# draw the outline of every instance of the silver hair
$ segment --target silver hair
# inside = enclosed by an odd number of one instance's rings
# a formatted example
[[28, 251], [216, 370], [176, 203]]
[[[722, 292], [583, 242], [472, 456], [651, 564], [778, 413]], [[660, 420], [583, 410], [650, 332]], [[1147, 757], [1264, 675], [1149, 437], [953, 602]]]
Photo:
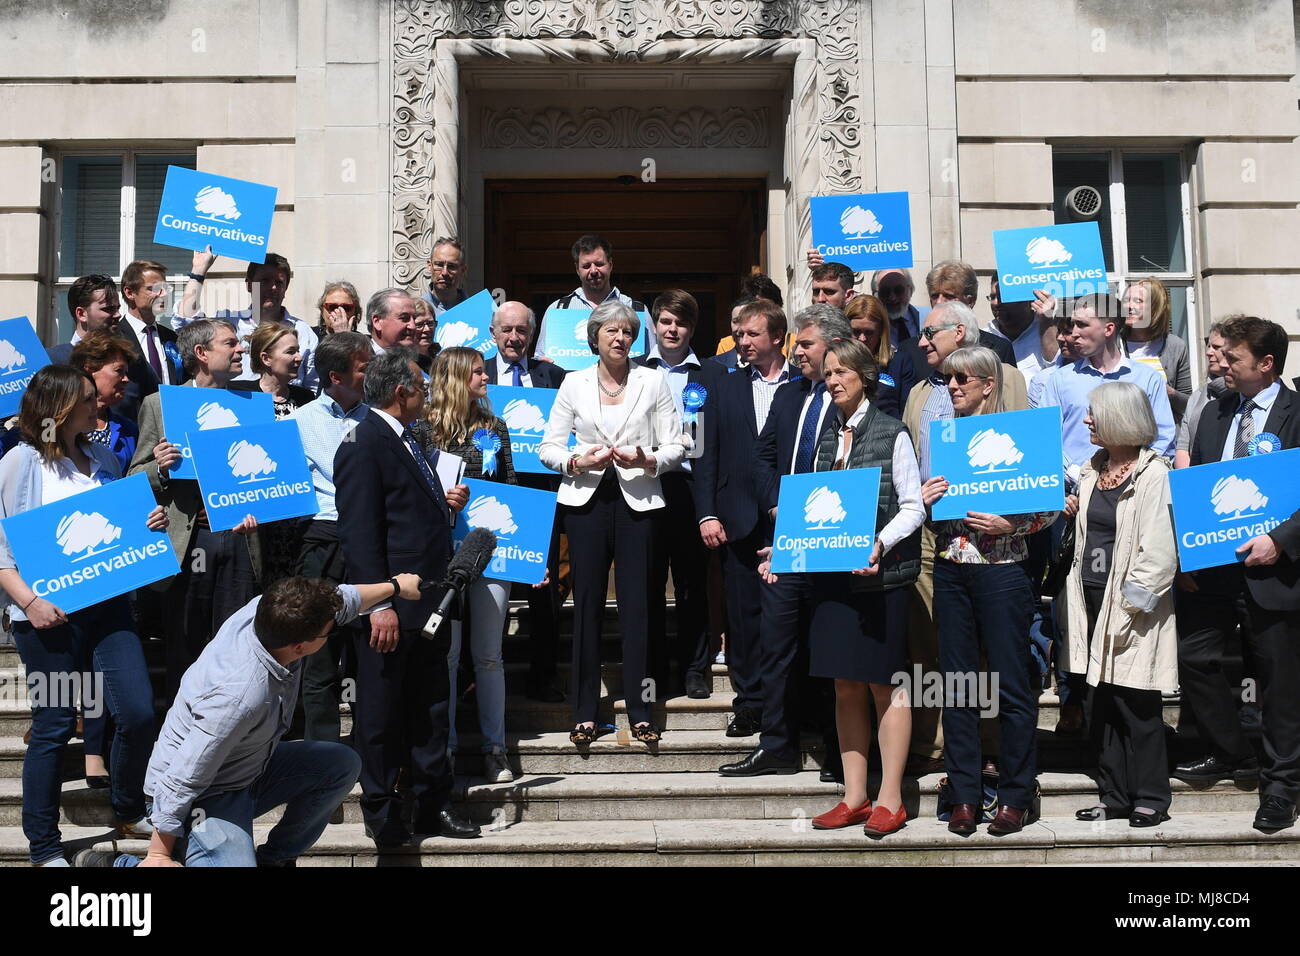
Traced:
[[587, 322], [587, 336], [589, 345], [593, 353], [597, 351], [598, 333], [603, 326], [616, 322], [625, 323], [629, 328], [634, 343], [641, 333], [641, 322], [635, 311], [620, 301], [613, 299], [602, 303], [593, 310]]
[[354, 306], [359, 310], [361, 305], [358, 291], [351, 282], [343, 280], [327, 282], [317, 302], [317, 313], [323, 308], [326, 299], [333, 291], [341, 290], [350, 297]]
[[198, 346], [209, 347], [219, 327], [223, 326], [228, 328], [238, 336], [238, 330], [234, 324], [223, 319], [199, 319], [185, 325], [177, 335], [177, 348], [181, 356], [184, 371], [192, 376], [197, 370], [198, 362], [195, 350]]
[[822, 341], [828, 345], [837, 339], [852, 339], [852, 331], [849, 321], [842, 310], [825, 303], [818, 303], [806, 307], [796, 314], [794, 322], [796, 333], [810, 326], [815, 326]]
[[972, 309], [964, 303], [956, 300], [949, 300], [936, 305], [926, 317], [925, 324], [929, 324], [929, 319], [934, 316], [941, 316], [941, 324], [951, 326], [962, 325], [964, 330], [963, 338], [956, 343], [958, 348], [978, 346], [980, 327]]
[[413, 364], [417, 362], [417, 352], [409, 347], [396, 346], [370, 360], [364, 380], [364, 395], [366, 403], [377, 408], [382, 408], [390, 403], [397, 388], [402, 385], [409, 388], [424, 387], [423, 376]]
[[870, 282], [870, 290], [873, 295], [877, 295], [880, 278], [887, 274], [896, 272], [902, 275], [909, 290], [909, 298], [915, 290], [915, 286], [913, 278], [909, 270], [905, 268], [888, 269], [878, 270], [872, 274]]
[[502, 310], [508, 305], [513, 304], [523, 306], [526, 311], [529, 335], [531, 336], [536, 330], [536, 318], [534, 310], [526, 306], [524, 303], [512, 300], [504, 303], [494, 310], [490, 323], [490, 330], [495, 332], [497, 317]]
[[1102, 445], [1140, 448], [1148, 446], [1156, 441], [1158, 430], [1149, 399], [1138, 386], [1130, 382], [1107, 382], [1092, 390], [1088, 396], [1090, 407], [1089, 412], [1098, 438]]
[[367, 302], [365, 311], [368, 328], [375, 318], [386, 318], [389, 311], [388, 301], [395, 297], [412, 298], [411, 293], [404, 289], [394, 287], [390, 287], [374, 293]]
[[991, 414], [1005, 411], [1002, 394], [1003, 374], [1002, 364], [996, 353], [989, 348], [978, 346], [961, 347], [949, 354], [942, 364], [942, 370], [946, 373], [961, 373], [993, 381], [994, 387], [981, 406], [979, 414]]

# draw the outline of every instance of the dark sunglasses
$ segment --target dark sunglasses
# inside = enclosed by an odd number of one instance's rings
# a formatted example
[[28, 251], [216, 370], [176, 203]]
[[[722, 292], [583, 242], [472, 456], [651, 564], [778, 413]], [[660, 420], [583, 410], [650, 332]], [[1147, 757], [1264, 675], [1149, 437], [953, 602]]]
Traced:
[[948, 385], [954, 378], [960, 388], [966, 386], [971, 379], [990, 380], [992, 378], [988, 376], [968, 375], [967, 373], [959, 372], [955, 373], [942, 373], [943, 382]]
[[927, 340], [932, 342], [934, 338], [939, 332], [954, 329], [958, 326], [955, 324], [946, 324], [948, 325], [931, 326], [927, 326], [921, 329], [921, 333]]
[[357, 306], [349, 303], [332, 304], [328, 303], [324, 303], [324, 308], [328, 311], [332, 311], [335, 309], [340, 309], [344, 310], [346, 314], [352, 315], [357, 314], [359, 310]]

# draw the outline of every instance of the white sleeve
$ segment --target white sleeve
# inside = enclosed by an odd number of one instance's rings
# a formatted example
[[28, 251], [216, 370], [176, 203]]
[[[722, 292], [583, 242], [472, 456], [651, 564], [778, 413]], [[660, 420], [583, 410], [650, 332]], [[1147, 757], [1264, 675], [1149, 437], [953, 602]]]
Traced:
[[883, 552], [889, 550], [920, 528], [926, 516], [921, 497], [921, 485], [916, 455], [910, 439], [906, 432], [900, 432], [896, 440], [892, 458], [892, 476], [895, 492], [899, 505], [899, 511], [877, 535]]

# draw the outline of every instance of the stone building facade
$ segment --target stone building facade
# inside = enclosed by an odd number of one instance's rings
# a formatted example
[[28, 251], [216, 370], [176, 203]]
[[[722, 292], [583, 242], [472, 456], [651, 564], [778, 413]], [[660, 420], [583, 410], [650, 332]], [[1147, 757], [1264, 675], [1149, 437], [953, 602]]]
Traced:
[[[909, 191], [918, 278], [940, 258], [961, 257], [987, 277], [994, 271], [991, 230], [1068, 221], [1085, 214], [1070, 204], [1077, 187], [1096, 189], [1112, 277], [1161, 274], [1174, 291], [1178, 325], [1198, 340], [1211, 318], [1236, 310], [1266, 315], [1300, 334], [1300, 168], [1296, 30], [1300, 3], [1278, 0], [1233, 6], [1202, 0], [1170, 8], [1153, 0], [504, 0], [230, 0], [220, 6], [191, 0], [55, 0], [6, 4], [0, 38], [0, 292], [6, 315], [29, 314], [49, 343], [61, 338], [62, 293], [78, 271], [119, 272], [132, 257], [155, 254], [182, 278], [189, 254], [152, 246], [151, 198], [168, 161], [278, 186], [272, 247], [295, 263], [289, 308], [305, 318], [326, 279], [349, 278], [364, 294], [387, 284], [420, 286], [434, 236], [457, 235], [467, 243], [471, 289], [510, 276], [503, 215], [545, 209], [537, 181], [562, 180], [575, 197], [621, 182], [599, 201], [637, 235], [637, 195], [656, 196], [689, 180], [702, 208], [743, 182], [751, 221], [734, 235], [716, 235], [708, 253], [722, 271], [731, 245], [780, 281], [792, 303], [807, 300], [808, 197], [824, 193]], [[546, 232], [570, 225], [558, 212], [537, 212], [529, 257], [554, 247], [553, 273], [572, 286], [565, 241]], [[221, 260], [205, 292], [205, 308], [243, 307], [242, 264]], [[680, 258], [666, 254], [658, 271], [643, 250], [641, 272], [671, 274]]]

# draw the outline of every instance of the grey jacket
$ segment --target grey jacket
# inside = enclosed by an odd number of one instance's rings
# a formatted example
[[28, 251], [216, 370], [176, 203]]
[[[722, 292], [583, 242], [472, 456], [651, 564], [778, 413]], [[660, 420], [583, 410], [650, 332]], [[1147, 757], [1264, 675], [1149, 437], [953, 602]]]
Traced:
[[[42, 459], [36, 448], [24, 441], [16, 446], [0, 460], [0, 519], [12, 516], [39, 507], [43, 504]], [[121, 467], [116, 457], [108, 446], [92, 442], [83, 446], [90, 457], [105, 471], [117, 478], [121, 478]], [[0, 569], [15, 569], [17, 564], [8, 540], [0, 525]], [[7, 608], [11, 620], [26, 621], [26, 617], [18, 605], [0, 589], [0, 597]]]
[[[306, 658], [302, 658], [285, 667], [278, 663], [257, 637], [253, 626], [261, 595], [233, 614], [185, 673], [176, 698], [165, 719], [150, 759], [143, 792], [154, 800], [150, 820], [159, 832], [182, 837], [194, 802], [206, 794], [218, 794], [248, 788], [262, 775], [278, 742], [291, 724]], [[335, 620], [342, 626], [358, 617], [361, 595], [354, 586], [343, 584], [336, 588], [344, 603]]]
[[[1169, 333], [1165, 338], [1159, 357], [1160, 363], [1168, 384], [1175, 388], [1175, 394], [1170, 396], [1170, 403], [1175, 423], [1180, 422], [1186, 410], [1192, 391], [1190, 360], [1187, 343], [1174, 333]], [[1127, 355], [1127, 343], [1125, 350]]]

